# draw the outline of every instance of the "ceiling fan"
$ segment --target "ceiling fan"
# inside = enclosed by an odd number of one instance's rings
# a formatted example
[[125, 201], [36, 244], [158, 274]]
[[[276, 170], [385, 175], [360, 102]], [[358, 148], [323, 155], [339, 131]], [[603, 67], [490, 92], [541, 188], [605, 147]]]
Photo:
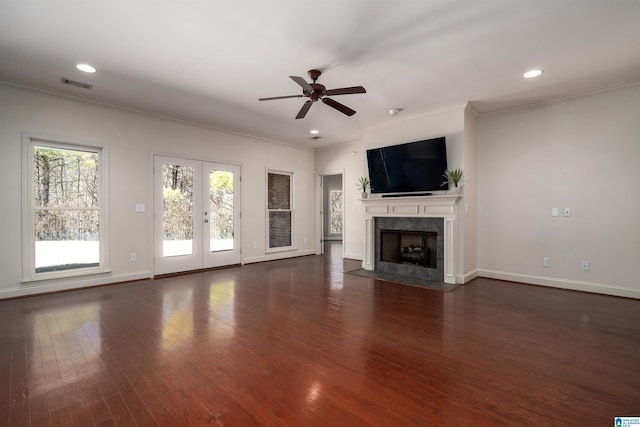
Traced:
[[263, 101], [279, 99], [307, 97], [310, 98], [303, 105], [295, 119], [301, 119], [305, 117], [312, 104], [319, 100], [323, 103], [339, 111], [348, 116], [354, 115], [356, 111], [326, 96], [366, 93], [365, 87], [359, 86], [349, 87], [334, 89], [328, 89], [323, 85], [315, 82], [321, 74], [321, 71], [314, 69], [308, 71], [308, 75], [314, 81], [310, 84], [301, 77], [295, 76], [289, 76], [292, 80], [302, 87], [303, 91], [301, 95], [292, 95], [264, 98], [260, 98], [259, 101]]

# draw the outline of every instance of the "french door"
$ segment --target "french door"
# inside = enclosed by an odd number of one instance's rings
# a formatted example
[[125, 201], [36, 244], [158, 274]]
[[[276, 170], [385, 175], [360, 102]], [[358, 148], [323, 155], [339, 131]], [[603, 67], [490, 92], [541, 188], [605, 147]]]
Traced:
[[154, 159], [154, 275], [159, 275], [241, 263], [240, 240], [240, 166], [156, 155]]

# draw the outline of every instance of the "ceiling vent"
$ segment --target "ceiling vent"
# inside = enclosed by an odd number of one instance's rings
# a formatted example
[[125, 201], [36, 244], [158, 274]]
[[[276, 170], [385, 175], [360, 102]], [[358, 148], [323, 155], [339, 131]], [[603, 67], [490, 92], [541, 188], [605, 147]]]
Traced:
[[93, 85], [92, 85], [85, 83], [75, 81], [62, 77], [61, 79], [61, 83], [77, 87], [84, 89], [88, 89], [89, 90], [93, 88]]

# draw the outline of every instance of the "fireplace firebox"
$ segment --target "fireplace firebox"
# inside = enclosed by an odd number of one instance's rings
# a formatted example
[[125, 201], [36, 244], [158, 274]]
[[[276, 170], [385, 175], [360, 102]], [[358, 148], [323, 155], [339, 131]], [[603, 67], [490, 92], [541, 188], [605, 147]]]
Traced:
[[380, 236], [381, 242], [380, 261], [401, 264], [410, 264], [428, 268], [437, 268], [437, 232], [381, 230]]

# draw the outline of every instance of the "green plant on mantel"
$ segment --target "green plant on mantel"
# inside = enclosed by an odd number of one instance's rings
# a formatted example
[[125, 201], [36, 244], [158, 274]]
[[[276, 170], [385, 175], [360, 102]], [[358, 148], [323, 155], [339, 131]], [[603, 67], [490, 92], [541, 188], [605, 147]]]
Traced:
[[368, 189], [372, 189], [370, 181], [368, 177], [364, 176], [360, 177], [357, 183], [358, 189], [362, 191], [362, 192], [366, 192]]
[[443, 181], [441, 185], [442, 187], [450, 182], [454, 183], [454, 187], [458, 187], [458, 184], [461, 180], [463, 175], [463, 171], [459, 168], [455, 168], [457, 169], [446, 170], [444, 174], [443, 173], [443, 177], [447, 178], [447, 181]]

